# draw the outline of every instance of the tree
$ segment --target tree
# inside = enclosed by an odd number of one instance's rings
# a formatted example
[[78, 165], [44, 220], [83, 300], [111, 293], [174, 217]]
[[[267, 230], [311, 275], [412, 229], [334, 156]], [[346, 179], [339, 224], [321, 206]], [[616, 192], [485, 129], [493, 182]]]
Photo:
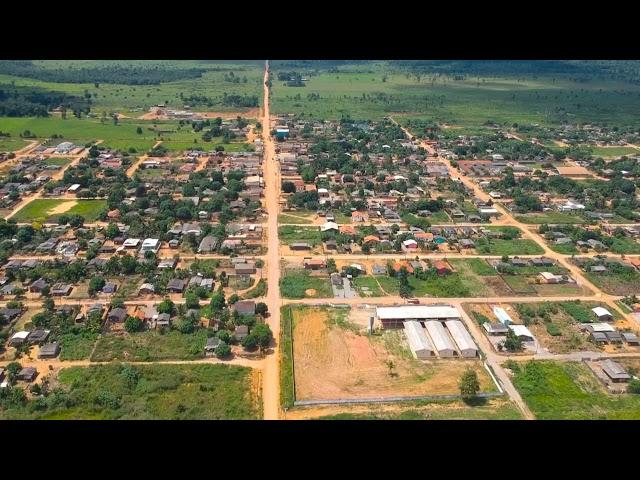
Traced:
[[633, 379], [629, 382], [628, 387], [628, 392], [634, 394], [640, 394], [640, 380], [636, 379]]
[[223, 310], [225, 306], [225, 298], [224, 293], [222, 289], [222, 285], [221, 285], [211, 299], [210, 305], [214, 311], [219, 312]]
[[124, 324], [125, 330], [130, 333], [142, 331], [144, 324], [142, 320], [137, 317], [128, 316]]
[[187, 309], [195, 309], [199, 308], [199, 299], [195, 292], [190, 291], [186, 293], [185, 298], [185, 302]]
[[8, 364], [6, 368], [8, 373], [8, 376], [10, 383], [14, 383], [15, 378], [22, 368], [22, 365], [18, 362], [12, 362]]
[[169, 299], [165, 299], [158, 305], [157, 309], [159, 313], [167, 313], [171, 315], [174, 311], [175, 306], [173, 302]]
[[237, 294], [232, 294], [229, 298], [227, 302], [229, 305], [233, 305], [234, 304], [241, 299], [240, 298]]
[[99, 291], [101, 291], [104, 286], [105, 286], [106, 282], [104, 278], [100, 276], [94, 276], [96, 277], [92, 277], [89, 283], [88, 291], [90, 295], [93, 295]]
[[258, 347], [259, 341], [258, 343], [258, 339], [255, 335], [251, 334], [248, 334], [242, 341], [242, 345], [245, 349], [250, 351], [253, 350]]
[[459, 382], [459, 387], [461, 395], [466, 399], [472, 398], [476, 396], [480, 389], [480, 385], [476, 371], [469, 368], [461, 375]]
[[283, 193], [294, 193], [296, 192], [296, 188], [294, 183], [292, 182], [287, 181], [282, 183], [282, 189]]
[[55, 303], [53, 299], [51, 298], [45, 298], [43, 302], [43, 307], [45, 310], [50, 312], [54, 310], [55, 306]]
[[514, 333], [512, 329], [508, 329], [508, 331], [504, 342], [504, 347], [507, 351], [512, 352], [522, 351], [522, 340]]
[[220, 358], [224, 358], [228, 357], [231, 353], [231, 349], [229, 345], [226, 343], [221, 341], [219, 345], [216, 347], [215, 351], [216, 357]]
[[257, 344], [262, 349], [268, 348], [273, 340], [273, 334], [269, 326], [265, 323], [261, 323], [254, 326], [249, 336], [252, 336], [256, 338]]
[[112, 239], [118, 236], [120, 232], [118, 227], [115, 223], [111, 222], [110, 222], [107, 227], [105, 234], [107, 238]]
[[139, 125], [136, 130], [137, 135], [138, 134], [142, 134], [143, 132], [142, 128]]
[[256, 304], [255, 312], [260, 315], [263, 316], [268, 312], [268, 307], [265, 302], [260, 302]]

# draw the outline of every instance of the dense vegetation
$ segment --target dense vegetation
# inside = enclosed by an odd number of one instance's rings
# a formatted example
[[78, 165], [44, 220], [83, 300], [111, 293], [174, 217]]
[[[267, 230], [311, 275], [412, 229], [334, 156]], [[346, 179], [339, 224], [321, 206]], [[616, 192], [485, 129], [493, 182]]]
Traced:
[[73, 111], [76, 116], [80, 116], [81, 113], [89, 113], [90, 109], [91, 101], [90, 97], [80, 97], [60, 92], [53, 91], [32, 87], [24, 87], [5, 84], [0, 84], [0, 116], [13, 117], [25, 117], [29, 116], [40, 117], [45, 117], [49, 115], [49, 111], [55, 108], [62, 107], [63, 112], [66, 110]]

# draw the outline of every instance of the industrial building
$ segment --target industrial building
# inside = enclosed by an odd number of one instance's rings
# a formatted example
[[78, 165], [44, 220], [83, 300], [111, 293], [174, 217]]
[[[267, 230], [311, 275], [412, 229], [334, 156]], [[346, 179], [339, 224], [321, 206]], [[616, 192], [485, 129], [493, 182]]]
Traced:
[[376, 307], [376, 315], [382, 324], [383, 328], [402, 327], [404, 322], [412, 320], [422, 321], [437, 320], [443, 321], [461, 319], [460, 314], [456, 308], [448, 305], [432, 305], [428, 306], [424, 305], [404, 305], [406, 306], [388, 307]]
[[462, 357], [471, 358], [478, 356], [478, 348], [469, 333], [460, 320], [447, 320], [445, 324], [458, 348]]
[[452, 340], [440, 321], [434, 320], [425, 322], [425, 327], [429, 335], [433, 342], [436, 351], [440, 357], [453, 357], [457, 355], [457, 352]]
[[420, 322], [411, 320], [404, 323], [404, 328], [409, 346], [415, 358], [420, 359], [426, 359], [435, 356], [435, 351], [431, 342], [428, 338]]

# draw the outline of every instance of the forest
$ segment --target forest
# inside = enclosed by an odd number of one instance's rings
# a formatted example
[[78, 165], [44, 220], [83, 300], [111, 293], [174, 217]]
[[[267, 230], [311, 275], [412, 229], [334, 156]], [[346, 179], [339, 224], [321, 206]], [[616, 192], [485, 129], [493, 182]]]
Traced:
[[0, 84], [0, 116], [17, 117], [35, 116], [36, 117], [45, 117], [49, 115], [49, 110], [62, 106], [67, 110], [72, 111], [77, 115], [81, 112], [89, 113], [91, 102], [90, 98], [74, 96], [61, 92], [51, 91], [33, 87], [21, 87], [4, 84]]

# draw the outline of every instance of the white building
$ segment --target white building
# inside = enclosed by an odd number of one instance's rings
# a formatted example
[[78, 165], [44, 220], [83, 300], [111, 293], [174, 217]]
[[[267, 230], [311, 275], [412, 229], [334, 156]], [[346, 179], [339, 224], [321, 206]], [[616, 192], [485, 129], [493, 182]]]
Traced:
[[420, 359], [427, 359], [436, 355], [431, 341], [427, 337], [424, 329], [418, 321], [408, 321], [404, 323], [404, 328], [409, 346], [415, 358]]
[[446, 330], [440, 321], [433, 320], [425, 322], [425, 327], [432, 341], [437, 353], [441, 357], [453, 357], [458, 354], [454, 345]]
[[461, 321], [457, 320], [446, 320], [446, 326], [450, 333], [460, 352], [462, 357], [477, 357], [478, 353], [478, 348], [469, 333], [464, 326]]

